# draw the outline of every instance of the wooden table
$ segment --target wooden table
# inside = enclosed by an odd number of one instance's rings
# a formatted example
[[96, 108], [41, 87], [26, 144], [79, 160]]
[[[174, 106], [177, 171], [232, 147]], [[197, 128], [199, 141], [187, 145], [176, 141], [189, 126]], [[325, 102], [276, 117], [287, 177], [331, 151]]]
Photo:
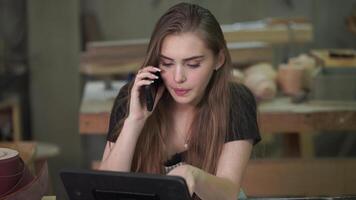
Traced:
[[352, 131], [356, 130], [356, 102], [347, 102], [325, 101], [312, 101], [301, 104], [292, 104], [289, 98], [277, 98], [272, 101], [266, 102], [262, 102], [259, 106], [261, 131], [264, 133], [283, 133], [298, 132], [302, 133], [322, 131]]
[[260, 129], [263, 134], [271, 134], [278, 133], [287, 134], [284, 141], [285, 151], [284, 150], [285, 156], [293, 157], [297, 157], [301, 156], [305, 158], [313, 157], [314, 153], [312, 134], [325, 131], [356, 131], [356, 102], [316, 101], [310, 101], [306, 103], [296, 104], [291, 103], [290, 98], [277, 98], [272, 101], [264, 102], [259, 105], [260, 119]]

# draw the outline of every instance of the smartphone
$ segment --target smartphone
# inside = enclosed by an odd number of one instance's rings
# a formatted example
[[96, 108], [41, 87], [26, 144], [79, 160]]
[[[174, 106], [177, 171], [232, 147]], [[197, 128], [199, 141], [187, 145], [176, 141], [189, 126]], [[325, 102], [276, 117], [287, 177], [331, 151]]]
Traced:
[[147, 108], [148, 111], [152, 111], [154, 106], [156, 95], [159, 87], [162, 83], [162, 80], [159, 72], [156, 72], [155, 75], [159, 77], [158, 79], [155, 79], [153, 83], [149, 85], [144, 86], [145, 100]]

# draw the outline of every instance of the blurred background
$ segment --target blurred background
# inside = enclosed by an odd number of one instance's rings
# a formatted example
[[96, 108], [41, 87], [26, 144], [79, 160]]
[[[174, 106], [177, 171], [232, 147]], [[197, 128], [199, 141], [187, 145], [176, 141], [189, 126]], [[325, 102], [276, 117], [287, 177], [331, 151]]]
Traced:
[[[263, 141], [255, 147], [253, 157], [248, 169], [244, 184], [247, 194], [253, 196], [328, 196], [356, 194], [356, 159], [356, 4], [356, 0], [219, 0], [193, 0], [185, 2], [196, 3], [210, 10], [222, 26], [234, 64], [233, 79], [246, 85], [251, 89], [259, 103], [259, 118]], [[0, 0], [0, 146], [14, 142], [35, 144], [34, 161], [43, 160], [48, 162], [50, 194], [60, 199], [66, 198], [58, 174], [61, 169], [70, 167], [93, 169], [101, 158], [104, 147], [109, 115], [113, 99], [122, 85], [130, 79], [142, 62], [149, 37], [158, 18], [171, 6], [182, 1], [170, 0], [136, 0], [126, 1], [108, 0], [104, 1], [94, 0]]]

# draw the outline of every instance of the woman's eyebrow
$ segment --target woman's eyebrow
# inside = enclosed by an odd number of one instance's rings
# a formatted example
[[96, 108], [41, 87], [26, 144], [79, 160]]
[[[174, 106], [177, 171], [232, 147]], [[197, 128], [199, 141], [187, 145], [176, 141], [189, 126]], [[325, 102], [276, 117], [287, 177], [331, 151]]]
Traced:
[[[197, 55], [199, 56], [194, 56], [186, 58], [183, 59], [184, 62], [200, 58], [204, 58], [204, 55]], [[159, 57], [162, 58], [172, 61], [174, 61], [174, 59], [168, 57], [161, 54]]]

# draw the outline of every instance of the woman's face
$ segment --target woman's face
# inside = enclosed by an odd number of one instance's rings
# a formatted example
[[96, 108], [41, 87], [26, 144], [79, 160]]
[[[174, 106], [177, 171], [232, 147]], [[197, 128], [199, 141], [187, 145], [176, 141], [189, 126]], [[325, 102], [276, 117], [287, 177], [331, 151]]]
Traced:
[[173, 34], [165, 37], [161, 47], [159, 67], [161, 68], [161, 76], [167, 89], [175, 101], [180, 104], [197, 105], [201, 99], [215, 69], [220, 65], [210, 49], [208, 49], [204, 42], [197, 33], [188, 32], [188, 33]]

